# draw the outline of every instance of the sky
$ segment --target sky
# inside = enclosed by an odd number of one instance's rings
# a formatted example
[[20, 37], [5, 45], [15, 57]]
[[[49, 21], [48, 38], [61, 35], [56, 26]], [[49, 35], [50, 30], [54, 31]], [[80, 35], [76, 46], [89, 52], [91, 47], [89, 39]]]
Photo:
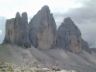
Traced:
[[[95, 6], [96, 0], [0, 0], [0, 16], [1, 18], [0, 23], [1, 21], [0, 26], [0, 38], [1, 38], [3, 34], [4, 37], [4, 18], [7, 19], [9, 19], [15, 17], [16, 12], [20, 12], [21, 13], [26, 11], [28, 14], [29, 21], [41, 8], [42, 7], [45, 5], [48, 5], [51, 11], [52, 12], [56, 22], [58, 28], [59, 26], [65, 17], [71, 17], [72, 19], [80, 29], [82, 34], [82, 37], [89, 43], [90, 47], [96, 47], [96, 19], [95, 21], [96, 17], [96, 4]], [[3, 17], [3, 22], [1, 22], [2, 20]]]
[[2, 31], [0, 29], [0, 35], [2, 35]]
[[21, 12], [27, 11], [27, 12], [29, 16], [33, 16], [39, 9], [41, 9], [42, 6], [47, 5], [48, 5], [53, 13], [55, 12], [59, 12], [63, 13], [67, 11], [71, 8], [77, 8], [82, 6], [82, 1], [84, 0], [79, 1], [75, 0], [0, 0], [0, 15], [3, 16], [8, 17], [6, 18], [14, 17], [16, 12], [18, 11]]

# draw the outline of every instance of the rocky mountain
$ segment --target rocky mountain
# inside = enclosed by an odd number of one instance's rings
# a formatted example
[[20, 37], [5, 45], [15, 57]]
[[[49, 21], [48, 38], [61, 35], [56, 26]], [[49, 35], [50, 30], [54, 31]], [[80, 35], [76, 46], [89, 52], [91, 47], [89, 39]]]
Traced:
[[96, 48], [91, 48], [91, 52], [92, 51], [96, 53]]
[[87, 42], [82, 39], [81, 42], [81, 46], [82, 44], [81, 48], [86, 51], [90, 53], [91, 53], [91, 48], [89, 48], [89, 46]]
[[87, 42], [82, 39], [80, 30], [78, 28], [72, 20], [72, 19], [68, 17], [69, 18], [65, 18], [63, 22], [59, 28], [58, 27], [58, 31], [56, 28], [56, 24], [54, 19], [50, 11], [48, 6], [45, 6], [41, 8], [37, 14], [33, 17], [29, 23], [28, 25], [28, 21], [27, 14], [26, 12], [22, 13], [22, 16], [20, 16], [19, 12], [17, 12], [16, 17], [8, 20], [6, 22], [6, 33], [4, 43], [16, 44], [17, 45], [25, 47], [30, 47], [32, 45], [36, 48], [44, 49], [57, 48], [55, 47], [59, 48], [62, 48], [66, 50], [70, 51], [74, 53], [79, 53], [83, 50], [88, 51], [86, 52], [91, 52], [91, 50], [90, 50]]
[[87, 52], [89, 47], [87, 43], [88, 42], [86, 42], [82, 39], [80, 30], [78, 28], [75, 24], [70, 17], [66, 17], [68, 18], [65, 18], [63, 22], [59, 28], [58, 27], [57, 36], [57, 43], [56, 41], [57, 45], [56, 43], [57, 47], [62, 48], [66, 50], [68, 50], [74, 53], [80, 53], [82, 49], [85, 49]]
[[29, 47], [30, 45], [28, 31], [29, 33], [28, 28], [28, 22], [27, 13], [24, 12], [24, 14], [23, 12], [21, 17], [19, 13], [20, 12], [17, 12], [16, 17], [11, 19], [8, 19], [6, 22], [6, 35], [5, 36], [4, 43], [16, 44], [17, 45], [25, 47]]
[[56, 24], [54, 19], [50, 11], [48, 6], [44, 6], [37, 13], [31, 20], [28, 25], [28, 20], [27, 13], [25, 12], [20, 15], [19, 12], [17, 12], [16, 17], [11, 19], [8, 19], [6, 22], [6, 33], [4, 41], [2, 45], [0, 45], [0, 60], [4, 60], [2, 61], [13, 63], [17, 65], [28, 66], [27, 68], [32, 67], [30, 68], [34, 67], [38, 68], [40, 67], [41, 69], [45, 67], [49, 69], [52, 69], [52, 71], [57, 69], [62, 70], [64, 69], [69, 72], [71, 71], [72, 72], [74, 71], [79, 72], [96, 72], [96, 49], [90, 49], [88, 43], [83, 39], [80, 31], [79, 28], [78, 28], [70, 17], [65, 18], [58, 30], [56, 28]]
[[42, 49], [46, 49], [53, 48], [55, 44], [56, 40], [56, 24], [54, 19], [51, 13], [50, 12], [49, 7], [48, 6], [44, 6], [32, 19], [29, 24], [30, 29], [29, 27], [30, 30], [29, 31], [29, 35], [31, 42], [31, 43], [34, 47]]

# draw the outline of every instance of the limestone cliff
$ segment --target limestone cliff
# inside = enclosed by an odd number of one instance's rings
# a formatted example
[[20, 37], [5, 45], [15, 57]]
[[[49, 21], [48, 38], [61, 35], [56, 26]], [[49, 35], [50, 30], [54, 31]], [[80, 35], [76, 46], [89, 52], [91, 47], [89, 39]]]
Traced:
[[54, 19], [51, 13], [50, 12], [49, 8], [47, 7], [49, 6], [44, 6], [32, 19], [29, 24], [30, 30], [29, 31], [29, 35], [31, 42], [31, 44], [37, 48], [46, 49], [52, 48], [55, 44], [56, 38], [56, 24]]
[[29, 47], [30, 45], [28, 31], [29, 33], [28, 28], [28, 24], [27, 13], [24, 12], [21, 17], [19, 13], [20, 12], [17, 12], [16, 17], [12, 19], [8, 19], [6, 22], [6, 32], [4, 42], [5, 43], [15, 44], [20, 46]]
[[56, 41], [57, 45], [56, 43], [57, 47], [66, 49], [67, 50], [71, 51], [75, 53], [80, 53], [83, 48], [86, 49], [84, 48], [89, 49], [87, 48], [88, 46], [87, 42], [86, 42], [82, 39], [80, 30], [78, 28], [72, 20], [72, 19], [68, 17], [69, 18], [65, 18], [63, 22], [59, 28], [57, 34], [57, 43]]

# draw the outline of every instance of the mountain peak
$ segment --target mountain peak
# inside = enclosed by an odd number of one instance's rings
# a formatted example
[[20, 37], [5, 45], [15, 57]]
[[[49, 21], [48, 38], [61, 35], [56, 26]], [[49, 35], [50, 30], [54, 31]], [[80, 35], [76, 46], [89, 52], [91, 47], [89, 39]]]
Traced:
[[66, 17], [64, 20], [64, 22], [69, 23], [69, 22], [72, 23], [74, 22], [72, 21], [71, 17]]
[[27, 17], [27, 12], [24, 12], [23, 11], [22, 16]]
[[16, 14], [16, 18], [20, 18], [20, 13], [18, 11]]
[[49, 10], [49, 6], [46, 5], [41, 8], [44, 9]]
[[30, 26], [29, 25], [30, 29], [29, 27], [30, 31], [29, 29], [30, 33], [29, 31], [30, 37], [29, 35], [32, 44], [34, 44], [32, 45], [38, 48], [45, 49], [53, 48], [52, 47], [54, 46], [56, 38], [56, 24], [54, 19], [51, 13], [50, 12], [49, 7], [47, 6], [43, 6], [45, 7], [42, 7], [40, 11], [33, 17], [29, 24]]
[[[81, 33], [78, 27], [75, 24], [70, 17], [68, 17], [64, 19], [63, 23], [61, 25], [59, 28], [57, 33], [58, 36], [57, 36], [57, 45], [59, 48], [63, 48], [70, 51], [72, 51], [73, 53], [80, 53], [82, 51], [82, 48], [84, 48], [84, 47], [88, 47], [88, 45], [87, 44], [85, 44], [85, 42], [82, 43], [81, 39], [82, 40]], [[88, 49], [88, 48], [85, 48]], [[81, 47], [83, 47], [81, 48]], [[83, 43], [84, 43], [84, 44]], [[83, 49], [84, 50], [84, 49]]]
[[49, 11], [50, 13], [50, 10], [48, 6], [46, 5], [42, 7], [40, 11], [48, 13]]

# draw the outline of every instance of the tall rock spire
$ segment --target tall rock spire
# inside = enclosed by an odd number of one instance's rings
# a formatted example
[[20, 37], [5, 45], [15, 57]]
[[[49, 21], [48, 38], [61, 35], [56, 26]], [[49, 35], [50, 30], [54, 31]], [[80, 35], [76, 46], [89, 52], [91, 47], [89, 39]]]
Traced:
[[4, 43], [14, 44], [25, 47], [29, 47], [30, 45], [28, 33], [28, 26], [27, 28], [28, 24], [28, 21], [27, 14], [28, 13], [24, 12], [21, 17], [19, 12], [17, 12], [16, 15], [16, 17], [12, 19], [8, 19], [6, 22], [6, 33], [4, 41]]
[[32, 19], [29, 24], [30, 30], [29, 31], [29, 35], [31, 42], [33, 45], [34, 46], [37, 48], [46, 49], [52, 48], [55, 44], [56, 38], [56, 24], [54, 19], [51, 13], [50, 12], [49, 7], [47, 6], [46, 6], [42, 7], [42, 8]]
[[28, 21], [28, 17], [26, 12], [23, 12], [22, 15], [22, 24], [21, 22], [22, 26], [22, 32], [23, 30], [22, 35], [22, 40], [25, 47], [29, 47], [30, 46], [29, 33], [29, 28]]
[[[64, 48], [64, 49], [74, 52], [74, 53], [78, 53], [81, 52], [82, 48], [84, 48], [84, 46], [85, 44], [82, 44], [82, 40], [84, 40], [82, 39], [80, 30], [78, 28], [75, 24], [70, 17], [68, 17], [64, 19], [63, 23], [61, 25], [59, 28], [57, 33], [57, 42], [56, 43], [58, 43], [56, 44], [58, 48], [59, 47], [59, 48]], [[84, 42], [83, 43], [84, 43]], [[86, 44], [87, 45], [87, 44]], [[87, 47], [87, 46], [86, 47]]]

